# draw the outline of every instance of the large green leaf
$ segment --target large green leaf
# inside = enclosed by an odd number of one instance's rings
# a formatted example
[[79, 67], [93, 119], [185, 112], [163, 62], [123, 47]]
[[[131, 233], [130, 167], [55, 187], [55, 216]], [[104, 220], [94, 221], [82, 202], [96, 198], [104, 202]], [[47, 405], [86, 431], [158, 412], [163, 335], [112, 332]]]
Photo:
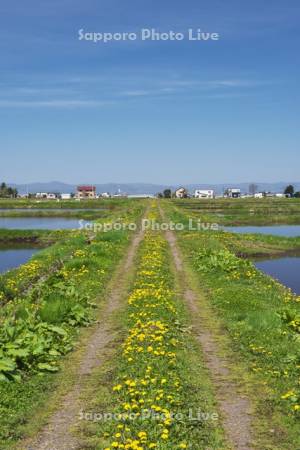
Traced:
[[66, 336], [67, 334], [66, 330], [65, 330], [62, 328], [57, 326], [51, 325], [50, 326], [49, 324], [48, 329], [62, 336]]
[[43, 371], [56, 372], [58, 371], [58, 367], [56, 366], [51, 365], [47, 363], [39, 363], [37, 367], [38, 367], [39, 370]]
[[14, 360], [9, 358], [4, 358], [0, 359], [0, 371], [4, 372], [8, 372], [13, 371], [16, 369], [16, 364]]
[[9, 349], [7, 352], [8, 355], [14, 357], [24, 358], [28, 356], [30, 352], [29, 349], [20, 349], [17, 348], [13, 349]]

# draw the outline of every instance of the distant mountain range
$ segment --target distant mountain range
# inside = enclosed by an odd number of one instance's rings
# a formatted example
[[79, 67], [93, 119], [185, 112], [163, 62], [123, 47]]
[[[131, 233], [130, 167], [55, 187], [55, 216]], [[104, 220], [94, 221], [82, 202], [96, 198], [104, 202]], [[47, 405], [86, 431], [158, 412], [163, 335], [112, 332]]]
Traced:
[[[181, 186], [186, 187], [191, 193], [196, 189], [213, 189], [218, 194], [222, 194], [226, 188], [232, 187], [241, 189], [241, 191], [245, 193], [249, 191], [249, 183], [236, 183], [219, 184], [211, 184], [207, 183], [191, 184], [164, 185], [160, 184], [136, 183], [113, 183], [95, 184], [98, 193], [107, 192], [114, 194], [118, 192], [126, 193], [130, 195], [152, 194], [156, 194], [168, 188], [172, 189], [172, 191]], [[68, 184], [57, 181], [51, 182], [41, 182], [22, 184], [6, 183], [10, 186], [17, 188], [19, 193], [21, 194], [41, 192], [48, 192], [69, 193], [76, 192], [77, 185]], [[286, 182], [264, 183], [257, 182], [255, 183], [258, 187], [257, 191], [283, 192], [283, 191], [288, 184], [294, 185], [296, 191], [300, 191], [300, 182]]]

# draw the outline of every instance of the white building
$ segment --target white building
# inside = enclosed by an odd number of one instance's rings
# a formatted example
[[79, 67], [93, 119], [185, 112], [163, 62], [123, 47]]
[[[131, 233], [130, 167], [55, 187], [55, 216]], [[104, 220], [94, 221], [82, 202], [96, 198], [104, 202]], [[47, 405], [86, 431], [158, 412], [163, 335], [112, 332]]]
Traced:
[[35, 196], [36, 198], [41, 199], [47, 199], [47, 195], [49, 194], [45, 193], [36, 193]]
[[48, 193], [47, 195], [47, 199], [49, 200], [53, 200], [57, 198], [56, 194], [52, 193]]
[[225, 190], [224, 197], [231, 198], [240, 198], [241, 196], [241, 189], [235, 188], [229, 188]]
[[36, 193], [35, 196], [38, 199], [45, 199], [52, 200], [57, 198], [56, 194], [52, 193]]
[[96, 187], [91, 185], [79, 185], [81, 186], [77, 186], [77, 190], [76, 197], [79, 199], [95, 199], [96, 197]]
[[266, 195], [262, 192], [258, 192], [260, 193], [255, 193], [254, 196], [254, 198], [262, 198]]
[[188, 193], [187, 189], [186, 189], [182, 187], [178, 188], [175, 192], [175, 197], [178, 198], [186, 198], [188, 194]]
[[70, 200], [72, 198], [70, 193], [62, 193], [61, 195], [61, 199], [64, 200]]
[[210, 199], [214, 198], [214, 190], [195, 190], [194, 195], [195, 198], [205, 198]]
[[154, 195], [152, 194], [131, 194], [127, 196], [129, 197], [127, 198], [142, 198], [140, 199], [149, 198], [154, 198]]

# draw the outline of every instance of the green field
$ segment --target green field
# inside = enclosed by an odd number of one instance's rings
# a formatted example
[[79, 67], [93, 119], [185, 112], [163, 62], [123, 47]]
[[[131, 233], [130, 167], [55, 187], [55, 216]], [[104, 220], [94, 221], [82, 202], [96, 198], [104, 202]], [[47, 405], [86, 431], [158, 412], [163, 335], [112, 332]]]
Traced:
[[261, 199], [244, 198], [240, 199], [217, 199], [211, 200], [207, 199], [201, 200], [195, 199], [191, 199], [174, 200], [174, 205], [189, 214], [196, 216], [201, 216], [203, 221], [214, 222], [224, 225], [261, 225], [284, 224], [300, 224], [300, 199], [296, 198], [285, 198], [281, 199], [271, 198]]
[[88, 199], [79, 201], [74, 199], [70, 200], [47, 200], [25, 199], [6, 199], [0, 198], [0, 210], [5, 209], [24, 209], [22, 208], [31, 209], [84, 209], [107, 209], [112, 210], [121, 206], [122, 208], [131, 206], [133, 202], [137, 203], [137, 202], [141, 203], [144, 201], [139, 199], [131, 200], [114, 198], [112, 199], [96, 199], [88, 200]]
[[[245, 235], [218, 231], [163, 231], [158, 228], [161, 223], [179, 223], [187, 225], [190, 217], [212, 222], [220, 216], [225, 224], [242, 223], [294, 223], [300, 203], [293, 199], [273, 200], [230, 200], [200, 201], [188, 200], [119, 200], [109, 201], [102, 217], [93, 211], [90, 217], [100, 223], [137, 224], [131, 232], [128, 228], [106, 232], [79, 231], [0, 230], [0, 246], [29, 243], [41, 247], [41, 251], [25, 264], [0, 276], [0, 449], [37, 448], [47, 444], [49, 448], [128, 449], [191, 449], [232, 450], [242, 448], [285, 450], [299, 449], [300, 390], [299, 386], [300, 364], [299, 342], [300, 324], [300, 298], [280, 283], [256, 269], [252, 257], [300, 254], [300, 237], [292, 238], [254, 234]], [[142, 231], [139, 225], [145, 217], [159, 226], [154, 230]], [[108, 413], [110, 418], [103, 421], [103, 415]], [[10, 201], [10, 209], [17, 204]]]

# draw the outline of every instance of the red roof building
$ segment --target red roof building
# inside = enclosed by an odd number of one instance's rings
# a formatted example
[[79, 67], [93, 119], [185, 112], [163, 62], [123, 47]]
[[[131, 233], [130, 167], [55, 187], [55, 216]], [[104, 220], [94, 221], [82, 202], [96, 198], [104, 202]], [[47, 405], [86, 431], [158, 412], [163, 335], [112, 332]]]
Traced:
[[88, 198], [96, 198], [96, 187], [91, 185], [81, 185], [77, 187], [77, 198], [81, 199]]

